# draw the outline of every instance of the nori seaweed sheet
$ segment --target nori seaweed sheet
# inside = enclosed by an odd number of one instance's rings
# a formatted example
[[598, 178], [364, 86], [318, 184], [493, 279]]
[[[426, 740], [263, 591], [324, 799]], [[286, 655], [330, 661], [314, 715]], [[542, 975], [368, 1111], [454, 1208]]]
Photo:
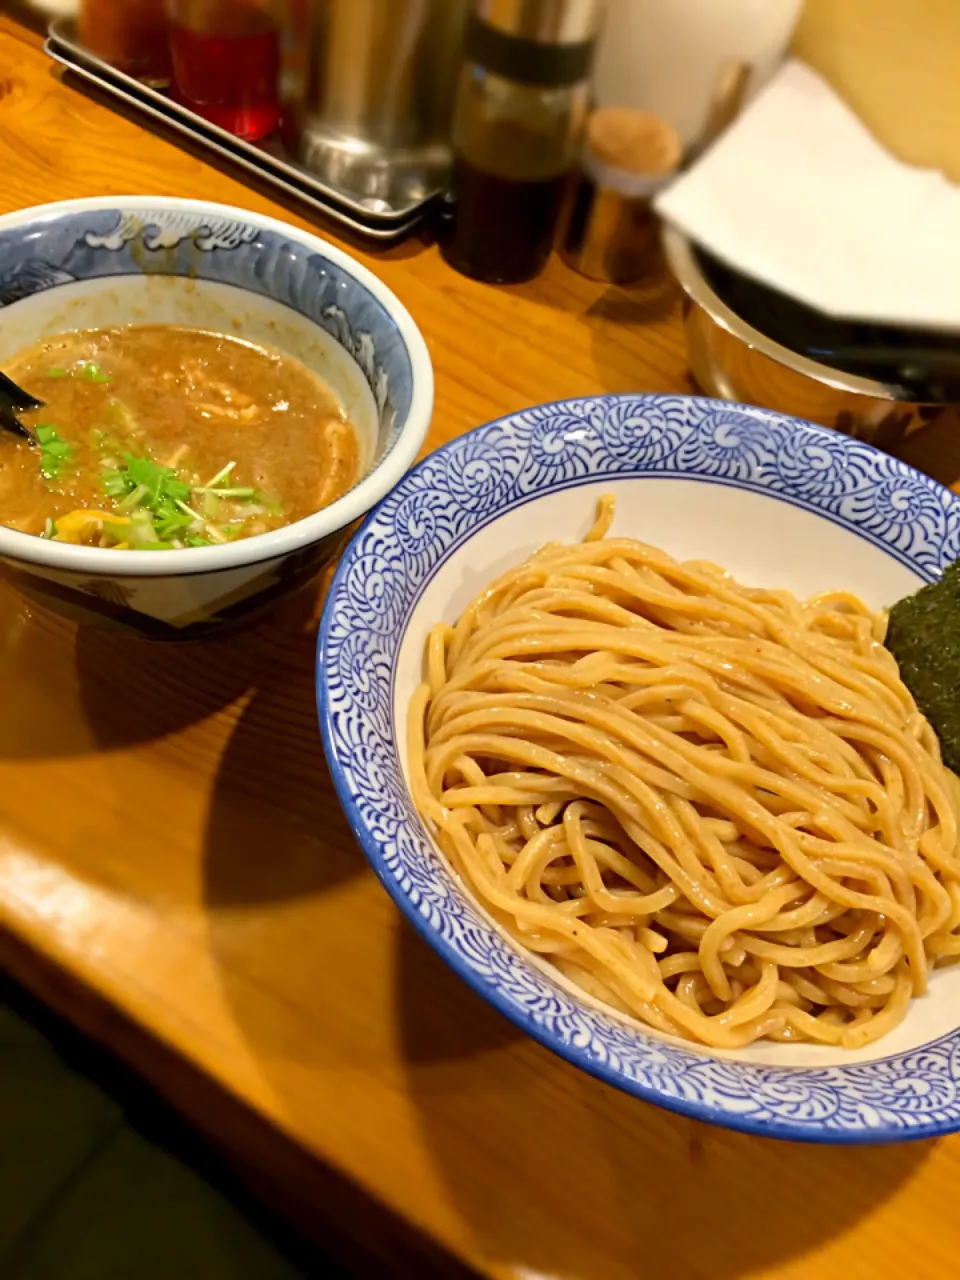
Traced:
[[960, 564], [959, 560], [947, 568], [938, 582], [928, 585], [894, 605], [890, 611], [885, 645], [897, 660], [902, 678], [920, 709], [932, 725], [939, 739], [944, 763], [955, 772], [960, 772]]

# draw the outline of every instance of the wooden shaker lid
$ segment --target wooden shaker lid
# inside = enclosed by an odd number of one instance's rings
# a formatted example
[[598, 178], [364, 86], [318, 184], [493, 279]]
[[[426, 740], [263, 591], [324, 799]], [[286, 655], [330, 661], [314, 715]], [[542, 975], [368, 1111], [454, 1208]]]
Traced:
[[676, 130], [662, 118], [650, 112], [618, 108], [604, 108], [596, 111], [589, 117], [586, 133], [586, 149], [595, 160], [610, 168], [639, 175], [660, 176], [672, 173], [680, 164], [683, 148]]

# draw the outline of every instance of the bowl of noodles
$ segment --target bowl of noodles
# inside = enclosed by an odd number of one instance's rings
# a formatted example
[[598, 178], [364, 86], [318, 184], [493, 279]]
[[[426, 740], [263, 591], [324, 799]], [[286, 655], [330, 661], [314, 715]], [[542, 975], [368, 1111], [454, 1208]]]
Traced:
[[703, 1120], [758, 1134], [827, 1143], [883, 1142], [960, 1129], [960, 787], [886, 644], [887, 608], [934, 580], [960, 555], [960, 497], [864, 443], [767, 410], [689, 397], [619, 395], [542, 405], [479, 428], [430, 455], [370, 515], [342, 559], [328, 597], [318, 648], [318, 702], [328, 762], [349, 820], [381, 881], [421, 934], [465, 981], [540, 1043], [593, 1075], [638, 1097]]

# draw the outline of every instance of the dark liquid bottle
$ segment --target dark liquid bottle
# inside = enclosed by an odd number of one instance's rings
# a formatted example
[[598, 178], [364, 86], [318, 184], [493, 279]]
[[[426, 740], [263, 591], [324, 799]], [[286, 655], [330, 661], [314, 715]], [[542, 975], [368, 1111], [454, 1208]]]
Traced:
[[586, 79], [597, 21], [603, 9], [597, 0], [529, 0], [525, 5], [498, 7], [489, 0], [475, 0], [475, 11], [466, 34], [466, 60], [460, 76], [453, 126], [454, 190], [440, 238], [444, 258], [462, 274], [490, 283], [520, 283], [540, 273], [551, 251], [568, 176], [576, 160], [587, 104]]
[[556, 225], [566, 183], [566, 173], [544, 178], [516, 178], [488, 170], [459, 155], [455, 163], [455, 204], [451, 232], [443, 250], [446, 260], [460, 272], [473, 278], [492, 283], [519, 283], [535, 277], [543, 268], [552, 249]]

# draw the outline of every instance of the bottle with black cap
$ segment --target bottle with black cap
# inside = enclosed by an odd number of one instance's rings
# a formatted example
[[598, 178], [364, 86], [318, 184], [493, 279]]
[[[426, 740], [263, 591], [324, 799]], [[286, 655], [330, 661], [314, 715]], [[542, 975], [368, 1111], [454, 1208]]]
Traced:
[[474, 0], [453, 119], [454, 187], [446, 227], [441, 239], [444, 257], [455, 269], [473, 278], [494, 283], [515, 283], [534, 278], [542, 269], [552, 248], [567, 176], [575, 163], [587, 110], [589, 65], [606, 0]]

